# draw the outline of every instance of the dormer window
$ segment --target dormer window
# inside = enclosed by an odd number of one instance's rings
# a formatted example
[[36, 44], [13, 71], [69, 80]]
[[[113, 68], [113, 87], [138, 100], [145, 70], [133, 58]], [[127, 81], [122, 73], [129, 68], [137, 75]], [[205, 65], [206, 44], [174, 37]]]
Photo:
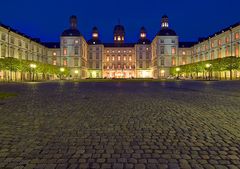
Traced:
[[146, 36], [146, 34], [145, 33], [141, 33], [141, 36], [140, 34], [141, 38], [145, 38]]

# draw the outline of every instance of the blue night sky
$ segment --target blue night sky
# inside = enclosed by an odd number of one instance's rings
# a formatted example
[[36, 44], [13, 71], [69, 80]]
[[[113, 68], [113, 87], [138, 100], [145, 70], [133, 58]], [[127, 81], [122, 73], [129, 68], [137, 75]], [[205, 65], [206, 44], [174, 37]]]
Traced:
[[181, 41], [196, 41], [200, 37], [207, 36], [233, 24], [240, 21], [240, 15], [239, 10], [240, 4], [240, 0], [229, 0], [225, 1], [221, 0], [200, 0], [198, 1], [192, 0], [122, 0], [50, 0], [7, 0], [1, 1], [0, 22], [10, 26], [32, 37], [41, 38], [42, 41], [59, 41], [59, 37], [63, 30], [69, 27], [69, 22], [68, 20], [70, 15], [76, 15], [78, 18], [78, 28], [87, 40], [90, 39], [91, 31], [93, 26], [97, 26], [100, 32], [100, 37], [103, 42], [113, 42], [113, 26], [118, 23], [118, 19], [120, 19], [122, 24], [125, 26], [126, 36], [125, 38], [127, 42], [135, 42], [138, 38], [139, 30], [141, 26], [145, 26], [148, 32], [148, 37], [151, 41], [160, 28], [160, 21], [163, 14], [168, 15], [170, 22], [170, 27], [176, 31]]

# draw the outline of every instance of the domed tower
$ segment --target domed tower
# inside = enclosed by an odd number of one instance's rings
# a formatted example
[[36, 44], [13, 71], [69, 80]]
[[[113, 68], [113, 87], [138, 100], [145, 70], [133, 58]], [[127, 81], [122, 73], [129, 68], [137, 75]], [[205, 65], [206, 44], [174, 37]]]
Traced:
[[123, 26], [119, 24], [115, 26], [114, 29], [114, 43], [119, 44], [120, 44], [124, 43], [125, 31], [124, 26]]
[[99, 34], [98, 29], [96, 26], [92, 28], [92, 38], [87, 42], [90, 44], [94, 44], [92, 45], [99, 44], [102, 42], [99, 40]]
[[175, 31], [169, 28], [169, 21], [168, 16], [164, 15], [162, 18], [161, 23], [161, 29], [158, 33], [157, 35], [160, 36], [177, 36]]
[[99, 37], [98, 27], [97, 29], [96, 25], [94, 28], [93, 26], [92, 33], [92, 39], [96, 41], [98, 41]]
[[77, 26], [77, 17], [74, 15], [72, 15], [69, 20], [70, 24], [70, 28], [65, 30], [62, 34], [62, 36], [81, 36], [81, 34], [78, 29]]
[[149, 44], [150, 42], [149, 38], [148, 40], [147, 37], [147, 32], [145, 28], [146, 27], [141, 27], [140, 32], [139, 41], [137, 42], [144, 44]]

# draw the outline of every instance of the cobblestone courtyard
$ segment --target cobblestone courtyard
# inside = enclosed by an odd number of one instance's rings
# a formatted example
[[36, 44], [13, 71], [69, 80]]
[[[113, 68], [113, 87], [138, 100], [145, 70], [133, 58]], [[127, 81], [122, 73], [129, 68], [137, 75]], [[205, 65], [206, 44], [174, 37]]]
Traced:
[[231, 169], [240, 168], [240, 82], [186, 82], [126, 83], [39, 83], [17, 84], [0, 84], [0, 92], [16, 92], [19, 96], [0, 101], [0, 168], [24, 168], [28, 169], [32, 168], [41, 169], [46, 168], [50, 169], [79, 168], [109, 168], [120, 169], [124, 168], [149, 169], [161, 168], [178, 169], [198, 168], [213, 169]]

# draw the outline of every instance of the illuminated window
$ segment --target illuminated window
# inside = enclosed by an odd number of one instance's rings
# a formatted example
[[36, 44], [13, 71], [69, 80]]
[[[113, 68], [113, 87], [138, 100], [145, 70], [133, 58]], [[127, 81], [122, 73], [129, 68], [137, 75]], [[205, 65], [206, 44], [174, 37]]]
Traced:
[[172, 54], [176, 54], [176, 48], [174, 47], [172, 47]]
[[109, 50], [107, 50], [107, 53], [109, 53]]
[[211, 46], [213, 49], [214, 45], [214, 42], [211, 42]]
[[63, 54], [66, 55], [67, 55], [67, 48], [64, 48], [63, 50]]
[[211, 54], [211, 59], [214, 59], [214, 51], [212, 51]]
[[118, 37], [118, 41], [121, 41], [121, 37], [119, 35]]
[[120, 50], [117, 52], [120, 53]]
[[53, 56], [56, 56], [57, 55], [56, 52], [53, 52]]
[[174, 67], [176, 63], [175, 58], [172, 58], [172, 64]]
[[120, 61], [120, 56], [118, 56], [118, 61]]
[[113, 55], [112, 60], [113, 62], [115, 59]]
[[222, 49], [218, 50], [218, 58], [221, 58], [221, 50]]
[[121, 69], [121, 65], [118, 65], [118, 69]]
[[181, 53], [184, 55], [186, 55], [186, 52], [184, 51]]
[[56, 59], [53, 60], [53, 65], [56, 65]]
[[132, 57], [130, 55], [129, 60], [130, 61], [132, 61]]
[[67, 66], [67, 59], [64, 59], [63, 61], [63, 65], [66, 66]]
[[225, 50], [225, 55], [228, 56], [229, 54], [229, 47], [227, 46]]
[[109, 66], [107, 66], [107, 69], [109, 69]]
[[75, 44], [78, 44], [80, 42], [77, 40], [75, 40]]
[[239, 39], [239, 33], [235, 33], [235, 38], [236, 40]]
[[226, 37], [225, 39], [226, 43], [229, 43], [229, 37]]
[[132, 66], [130, 64], [129, 69], [132, 69]]
[[133, 51], [129, 50], [129, 54], [130, 53]]
[[126, 65], [124, 65], [124, 69], [126, 69]]
[[124, 56], [124, 61], [126, 61], [126, 56]]
[[222, 42], [219, 38], [218, 43], [218, 45], [221, 46], [222, 44]]
[[235, 54], [237, 58], [239, 55], [239, 45], [236, 44], [235, 47]]
[[107, 57], [107, 63], [109, 61], [109, 57]]

